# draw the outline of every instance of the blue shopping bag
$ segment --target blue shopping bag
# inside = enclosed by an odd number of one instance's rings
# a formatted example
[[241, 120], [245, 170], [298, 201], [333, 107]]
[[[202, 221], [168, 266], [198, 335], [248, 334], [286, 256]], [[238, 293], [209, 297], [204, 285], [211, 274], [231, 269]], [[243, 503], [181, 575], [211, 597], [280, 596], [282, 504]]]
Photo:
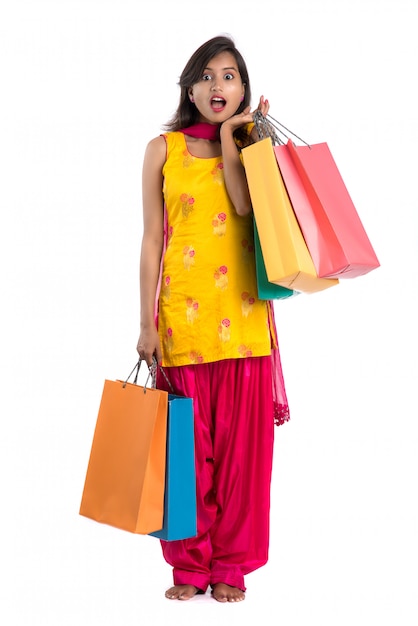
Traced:
[[168, 541], [183, 539], [196, 536], [197, 532], [196, 503], [196, 480], [193, 399], [169, 393], [168, 401], [167, 444], [163, 529], [150, 533], [154, 537]]

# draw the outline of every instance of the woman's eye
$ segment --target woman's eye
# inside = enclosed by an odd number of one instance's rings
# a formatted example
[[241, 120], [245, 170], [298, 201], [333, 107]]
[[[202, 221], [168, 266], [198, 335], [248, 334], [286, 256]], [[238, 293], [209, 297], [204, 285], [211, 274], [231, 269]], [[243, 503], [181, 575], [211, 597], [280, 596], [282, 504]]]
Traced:
[[224, 76], [224, 77], [226, 80], [230, 80], [234, 78], [235, 77], [231, 74], [229, 73]]
[[202, 76], [202, 80], [204, 81], [211, 80], [211, 76], [207, 74], [205, 74]]

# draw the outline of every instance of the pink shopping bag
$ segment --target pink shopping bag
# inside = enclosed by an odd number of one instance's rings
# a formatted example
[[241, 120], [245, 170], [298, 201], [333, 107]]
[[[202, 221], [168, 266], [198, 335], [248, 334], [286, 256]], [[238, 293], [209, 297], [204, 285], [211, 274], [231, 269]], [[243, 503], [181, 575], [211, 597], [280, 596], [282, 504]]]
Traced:
[[319, 277], [336, 278], [352, 278], [365, 274], [381, 266], [350, 196], [327, 143], [299, 146], [289, 139], [287, 144], [274, 146], [276, 157], [290, 200]]

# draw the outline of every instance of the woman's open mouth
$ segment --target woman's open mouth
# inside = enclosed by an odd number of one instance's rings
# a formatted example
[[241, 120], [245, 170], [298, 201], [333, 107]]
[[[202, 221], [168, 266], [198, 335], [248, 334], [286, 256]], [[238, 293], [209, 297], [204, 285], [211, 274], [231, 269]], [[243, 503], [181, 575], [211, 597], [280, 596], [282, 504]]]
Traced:
[[226, 101], [222, 98], [218, 97], [213, 97], [210, 101], [211, 109], [218, 112], [223, 110], [226, 105]]

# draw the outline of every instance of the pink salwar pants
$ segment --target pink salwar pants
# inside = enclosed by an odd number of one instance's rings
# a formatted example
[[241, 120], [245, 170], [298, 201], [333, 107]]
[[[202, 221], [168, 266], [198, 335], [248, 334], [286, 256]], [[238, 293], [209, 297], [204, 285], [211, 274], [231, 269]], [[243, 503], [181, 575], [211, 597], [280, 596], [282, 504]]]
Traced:
[[[244, 576], [265, 564], [268, 560], [271, 474], [272, 468], [274, 429], [271, 356], [220, 361], [213, 363], [176, 367], [165, 367], [164, 371], [177, 394], [192, 397], [194, 401], [197, 486], [197, 537], [169, 542], [161, 541], [164, 558], [173, 568], [174, 585], [190, 584], [205, 592], [209, 585], [221, 582], [245, 590]], [[157, 373], [157, 387], [164, 389], [168, 388], [162, 375]]]

